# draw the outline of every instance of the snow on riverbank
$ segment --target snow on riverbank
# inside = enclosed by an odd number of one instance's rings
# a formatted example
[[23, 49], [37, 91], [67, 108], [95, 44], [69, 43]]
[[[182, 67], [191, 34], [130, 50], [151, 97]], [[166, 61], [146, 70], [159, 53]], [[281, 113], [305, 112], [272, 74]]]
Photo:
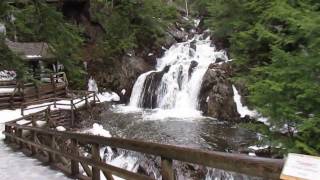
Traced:
[[94, 123], [92, 128], [81, 131], [83, 133], [84, 133], [100, 136], [107, 137], [111, 137], [111, 136], [110, 132], [104, 129], [102, 125], [95, 123]]
[[[0, 110], [0, 173], [0, 177], [4, 179], [23, 179], [28, 180], [41, 179], [60, 180], [69, 179], [61, 173], [56, 171], [50, 170], [47, 166], [42, 166], [40, 162], [35, 159], [30, 158], [26, 157], [21, 153], [13, 153], [10, 148], [6, 146], [3, 142], [4, 136], [1, 132], [4, 130], [4, 123], [22, 117], [20, 109], [11, 110], [5, 109], [7, 110]], [[132, 157], [122, 154], [114, 159], [109, 158], [107, 161], [109, 163], [119, 167], [124, 167], [128, 170], [134, 170], [136, 160]], [[110, 133], [106, 130], [99, 124], [94, 124], [92, 129], [88, 129], [87, 132], [93, 134], [107, 137], [111, 137]], [[114, 101], [119, 97], [116, 93], [109, 93], [105, 92], [97, 95], [101, 102]], [[45, 109], [47, 107], [43, 107], [30, 110], [24, 112], [25, 115], [38, 112]], [[51, 107], [52, 110], [56, 110], [58, 108], [63, 109], [67, 109], [71, 106], [57, 106], [57, 108]], [[32, 105], [27, 108], [34, 107], [51, 104], [49, 103], [42, 103], [44, 104]], [[59, 103], [70, 104], [70, 100], [64, 100], [56, 102]], [[55, 129], [58, 131], [65, 131], [66, 129], [64, 127], [60, 126]], [[112, 150], [108, 147], [108, 154], [111, 157]], [[26, 120], [22, 120], [18, 122], [22, 124], [26, 123]], [[77, 105], [80, 106], [84, 105], [84, 102]], [[75, 102], [81, 101], [80, 99], [76, 99]], [[118, 180], [122, 178], [113, 177]], [[102, 179], [104, 178], [104, 175], [101, 175]]]
[[[53, 170], [44, 165], [36, 159], [25, 156], [22, 152], [14, 152], [8, 147], [4, 144], [2, 140], [5, 137], [0, 132], [0, 179], [7, 180], [36, 180], [48, 179], [53, 180], [68, 180], [68, 178], [62, 173], [58, 171]], [[0, 131], [4, 130], [4, 125], [0, 123]]]
[[[6, 110], [0, 110], [0, 123], [4, 123], [22, 117], [21, 115], [21, 111], [20, 109], [16, 109], [12, 110], [4, 109]], [[116, 93], [112, 92], [112, 93], [105, 92], [103, 93], [97, 94], [98, 98], [99, 98], [101, 103], [106, 102], [115, 101], [119, 97]], [[55, 108], [52, 106], [51, 105], [51, 110], [64, 109], [70, 109], [70, 104], [71, 104], [70, 100], [61, 100], [56, 102], [58, 103], [56, 104], [68, 104], [66, 105], [57, 105], [57, 108]], [[29, 110], [24, 111], [25, 116], [26, 115], [38, 112], [45, 109], [47, 107], [40, 107], [42, 108], [37, 108]], [[51, 102], [40, 104], [28, 106], [27, 109], [30, 108], [46, 105], [50, 105], [52, 103]], [[85, 102], [84, 101], [76, 105], [78, 107], [85, 105]], [[81, 101], [80, 97], [79, 99], [74, 99], [74, 103]], [[93, 98], [92, 98], [88, 100], [93, 100]]]
[[118, 94], [114, 92], [108, 93], [110, 92], [105, 92], [97, 94], [98, 97], [100, 101], [105, 102], [109, 102], [116, 101], [114, 102], [120, 101], [120, 98]]
[[12, 93], [14, 90], [14, 88], [0, 88], [0, 94], [3, 93]]

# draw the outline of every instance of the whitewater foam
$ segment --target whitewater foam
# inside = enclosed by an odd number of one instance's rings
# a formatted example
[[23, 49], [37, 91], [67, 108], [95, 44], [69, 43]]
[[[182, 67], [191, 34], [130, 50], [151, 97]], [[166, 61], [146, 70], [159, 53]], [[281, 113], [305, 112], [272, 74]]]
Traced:
[[[215, 47], [212, 44], [209, 36], [205, 38], [203, 34], [200, 35], [197, 35], [185, 42], [174, 44], [167, 50], [162, 58], [157, 59], [156, 70], [150, 71], [139, 76], [134, 86], [130, 100], [129, 106], [126, 108], [121, 107], [121, 112], [136, 110], [143, 110], [144, 93], [150, 93], [150, 87], [146, 87], [145, 83], [147, 78], [151, 73], [155, 72], [159, 73], [163, 71], [166, 67], [170, 66], [169, 70], [163, 74], [161, 81], [156, 88], [156, 107], [151, 114], [145, 115], [146, 119], [163, 119], [172, 117], [177, 118], [190, 118], [201, 117], [202, 113], [198, 109], [198, 99], [203, 77], [210, 64], [215, 63], [218, 57], [224, 61], [228, 61], [228, 57], [224, 51], [217, 51]], [[197, 64], [194, 66], [191, 64]]]

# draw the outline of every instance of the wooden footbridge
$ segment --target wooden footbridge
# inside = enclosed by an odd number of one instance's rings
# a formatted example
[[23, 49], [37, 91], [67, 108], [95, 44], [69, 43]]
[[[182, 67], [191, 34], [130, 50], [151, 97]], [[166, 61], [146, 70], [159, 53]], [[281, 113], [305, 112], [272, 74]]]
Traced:
[[5, 92], [0, 94], [0, 109], [12, 109], [19, 108], [25, 104], [29, 105], [33, 103], [37, 103], [37, 101], [41, 100], [45, 100], [47, 101], [53, 98], [65, 97], [67, 94], [68, 81], [64, 72], [58, 72], [60, 73], [41, 74], [41, 78], [39, 75], [39, 80], [34, 82], [29, 82], [27, 83], [23, 81], [17, 80], [4, 81], [0, 81], [0, 89], [11, 89], [12, 91]]
[[[161, 174], [163, 180], [174, 180], [176, 176], [173, 164], [173, 161], [178, 161], [200, 165], [249, 175], [261, 177], [267, 179], [279, 179], [284, 162], [283, 160], [254, 157], [245, 155], [211, 151], [207, 151], [183, 147], [126, 139], [102, 137], [68, 131], [58, 131], [54, 128], [59, 125], [59, 118], [66, 118], [66, 116], [59, 116], [59, 111], [51, 111], [49, 107], [44, 110], [33, 114], [28, 115], [10, 122], [5, 123], [5, 143], [22, 151], [27, 155], [34, 156], [51, 166], [62, 171], [67, 175], [73, 178], [84, 179], [100, 180], [100, 171], [107, 180], [113, 180], [115, 176], [131, 180], [151, 180], [152, 178], [145, 175], [132, 172], [113, 166], [102, 161], [99, 151], [100, 147], [107, 146], [138, 152], [161, 158]], [[85, 155], [84, 150], [89, 148], [90, 152]], [[79, 172], [81, 168], [85, 172]]]

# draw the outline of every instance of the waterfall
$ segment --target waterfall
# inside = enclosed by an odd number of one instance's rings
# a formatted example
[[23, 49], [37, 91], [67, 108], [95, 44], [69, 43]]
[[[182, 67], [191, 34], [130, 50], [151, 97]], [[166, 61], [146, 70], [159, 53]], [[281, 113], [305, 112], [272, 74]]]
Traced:
[[90, 78], [88, 82], [88, 91], [91, 91], [98, 92], [98, 86], [95, 80], [91, 77]]
[[217, 51], [209, 37], [205, 38], [205, 34], [196, 34], [194, 37], [185, 42], [174, 44], [167, 50], [162, 58], [157, 59], [156, 70], [150, 71], [141, 75], [140, 76], [135, 83], [130, 100], [129, 106], [140, 108], [156, 109], [178, 114], [184, 113], [195, 114], [199, 114], [198, 107], [198, 97], [203, 77], [210, 64], [215, 63], [218, 58], [223, 61], [228, 61], [227, 54], [223, 51]]
[[141, 95], [143, 90], [143, 87], [142, 89], [145, 80], [148, 75], [154, 71], [150, 71], [148, 72], [143, 74], [139, 76], [137, 80], [134, 85], [132, 92], [132, 94], [130, 98], [130, 102], [129, 104], [130, 106], [139, 107]]
[[234, 96], [234, 100], [236, 104], [238, 113], [239, 113], [241, 117], [245, 117], [247, 115], [251, 117], [253, 117], [257, 116], [257, 112], [249, 109], [247, 106], [243, 105], [241, 101], [241, 97], [238, 91], [234, 85], [231, 87], [233, 88]]

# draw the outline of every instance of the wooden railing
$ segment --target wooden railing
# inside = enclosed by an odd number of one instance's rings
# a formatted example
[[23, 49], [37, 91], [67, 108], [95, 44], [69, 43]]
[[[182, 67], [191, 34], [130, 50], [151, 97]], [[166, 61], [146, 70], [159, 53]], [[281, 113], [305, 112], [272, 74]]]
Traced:
[[[85, 108], [89, 108], [92, 105], [94, 105], [99, 102], [100, 102], [99, 98], [96, 93], [97, 92], [91, 91], [77, 91], [71, 90], [73, 91], [67, 91], [69, 92], [71, 97], [69, 98], [52, 98], [40, 100], [32, 101], [24, 103], [22, 103], [21, 108], [21, 115], [24, 115], [24, 112], [30, 110], [42, 108], [47, 108], [51, 109], [51, 107], [57, 108], [55, 107], [59, 106], [62, 107], [60, 106], [68, 107], [69, 110], [70, 108], [71, 113], [70, 126], [74, 126], [75, 116], [75, 111], [79, 108], [81, 103], [84, 103]], [[63, 102], [63, 101], [67, 101], [68, 102]]]
[[[105, 146], [109, 146], [115, 148], [119, 148], [151, 155], [161, 157], [161, 174], [163, 180], [175, 180], [175, 174], [172, 166], [173, 160], [195, 164], [244, 174], [254, 176], [262, 177], [268, 179], [279, 179], [284, 160], [255, 157], [239, 154], [226, 153], [222, 152], [208, 151], [176, 146], [147, 142], [127, 139], [111, 138], [71, 132], [61, 132], [50, 129], [46, 129], [37, 127], [28, 125], [18, 125], [15, 120], [5, 124], [5, 142], [18, 144], [20, 148], [28, 149], [33, 155], [38, 154], [42, 154], [50, 164], [62, 170], [66, 173], [80, 179], [85, 179], [100, 180], [100, 170], [108, 180], [113, 180], [113, 175], [126, 179], [133, 180], [150, 180], [151, 178], [145, 175], [132, 172], [113, 166], [102, 161], [99, 152], [100, 147]], [[91, 147], [91, 152], [89, 156], [84, 156], [80, 151], [85, 147]], [[86, 176], [79, 174], [80, 164], [86, 175]], [[57, 166], [57, 162], [64, 162], [65, 166]]]
[[32, 101], [36, 99], [38, 100], [42, 99], [55, 98], [65, 96], [68, 84], [68, 81], [64, 72], [57, 73], [43, 73], [37, 77], [33, 77], [40, 80], [40, 84], [28, 82], [28, 83], [21, 81], [14, 80], [12, 81], [1, 81], [0, 86], [2, 88], [14, 88], [12, 93], [1, 94], [0, 103], [0, 109], [13, 108], [20, 107], [22, 103]]

